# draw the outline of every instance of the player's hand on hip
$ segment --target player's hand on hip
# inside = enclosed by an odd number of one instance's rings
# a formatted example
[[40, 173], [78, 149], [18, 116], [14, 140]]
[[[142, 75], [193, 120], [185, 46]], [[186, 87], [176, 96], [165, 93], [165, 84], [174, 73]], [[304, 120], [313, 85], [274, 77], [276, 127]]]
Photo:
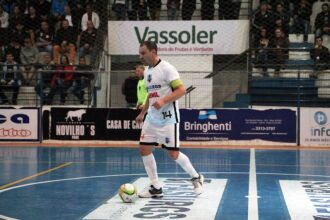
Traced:
[[165, 103], [162, 99], [158, 99], [160, 100], [155, 101], [152, 106], [157, 109], [157, 110], [161, 108]]

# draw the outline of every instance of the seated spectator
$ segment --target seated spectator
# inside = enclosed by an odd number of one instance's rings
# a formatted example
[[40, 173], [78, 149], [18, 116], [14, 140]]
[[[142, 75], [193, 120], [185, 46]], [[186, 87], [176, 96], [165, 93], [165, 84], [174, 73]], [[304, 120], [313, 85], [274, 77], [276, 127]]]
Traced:
[[196, 0], [183, 0], [182, 5], [182, 20], [192, 20], [192, 16], [196, 8]]
[[160, 15], [161, 7], [162, 3], [161, 0], [147, 0], [147, 3], [151, 20], [160, 20]]
[[22, 47], [24, 45], [24, 41], [25, 39], [30, 37], [30, 35], [28, 31], [24, 26], [22, 22], [18, 21], [15, 25], [15, 27], [12, 31], [10, 37], [11, 35], [11, 39], [15, 39]]
[[51, 87], [51, 79], [53, 78], [55, 67], [54, 63], [53, 63], [51, 58], [51, 54], [47, 53], [43, 55], [43, 62], [38, 72], [37, 81], [37, 85], [35, 86], [35, 90], [36, 92], [39, 96], [43, 104], [47, 104], [51, 102], [48, 100], [47, 99], [48, 95], [45, 94], [44, 90], [48, 88], [50, 89]]
[[323, 3], [325, 4], [322, 4], [322, 12], [320, 12], [317, 16], [315, 20], [315, 26], [316, 34], [315, 32], [316, 37], [322, 36], [324, 34], [330, 34], [330, 18], [329, 7], [327, 3]]
[[[314, 70], [317, 71], [328, 69], [330, 59], [329, 50], [329, 49], [321, 44], [323, 44], [323, 40], [322, 37], [316, 37], [315, 40], [315, 44], [314, 48], [310, 51], [310, 55], [311, 57], [314, 61]], [[316, 78], [317, 74], [317, 72], [315, 72], [309, 77], [314, 78]]]
[[3, 7], [0, 3], [0, 22], [1, 28], [8, 28], [9, 24], [9, 15], [6, 11], [5, 12]]
[[310, 17], [312, 13], [312, 7], [310, 3], [306, 0], [300, 0], [299, 4], [295, 7], [295, 9], [293, 13], [293, 30], [292, 32], [296, 34], [304, 34], [304, 39], [305, 43], [308, 39], [308, 35], [310, 30]]
[[9, 43], [9, 39], [10, 33], [8, 28], [5, 28], [1, 27], [1, 21], [0, 23], [0, 42], [1, 40], [4, 44], [8, 44]]
[[269, 47], [270, 49], [270, 43], [268, 38], [267, 37], [263, 37], [259, 40], [259, 44], [257, 48], [258, 48], [256, 56], [256, 67], [261, 67], [262, 69], [262, 73], [264, 76], [268, 76], [267, 70], [270, 59], [270, 52]]
[[67, 90], [72, 86], [73, 78], [73, 66], [69, 64], [69, 60], [67, 56], [63, 55], [60, 60], [60, 64], [56, 68], [57, 71], [53, 76], [51, 80], [51, 89], [46, 99], [49, 102], [46, 104], [52, 104], [53, 98], [57, 91], [59, 91], [60, 95], [60, 103], [63, 104], [65, 103], [65, 99], [67, 94]]
[[98, 29], [100, 24], [100, 20], [98, 15], [97, 13], [93, 11], [92, 5], [88, 4], [86, 7], [86, 13], [83, 15], [81, 23], [81, 27], [82, 31], [85, 31], [87, 28], [87, 21], [90, 20], [93, 22], [95, 30], [96, 29]]
[[180, 0], [167, 0], [167, 8], [168, 20], [178, 20], [178, 18], [180, 10]]
[[252, 18], [253, 33], [256, 34], [258, 34], [259, 33], [261, 28], [264, 27], [266, 27], [268, 32], [271, 33], [272, 33], [274, 25], [274, 17], [272, 13], [269, 9], [268, 3], [266, 2], [262, 2], [259, 9], [255, 12]]
[[254, 36], [254, 47], [258, 48], [260, 44], [260, 40], [266, 38], [270, 40], [273, 40], [269, 38], [268, 32], [266, 27], [261, 27], [259, 34]]
[[25, 85], [29, 85], [31, 84], [35, 74], [35, 65], [38, 63], [39, 59], [39, 52], [36, 46], [32, 45], [32, 42], [30, 38], [26, 38], [24, 41], [24, 45], [21, 49], [20, 56], [21, 64], [23, 64], [20, 69], [23, 79], [23, 81]]
[[12, 29], [16, 27], [14, 26], [18, 23], [22, 23], [23, 20], [24, 22], [24, 15], [20, 10], [20, 9], [19, 5], [15, 5], [12, 12], [10, 13], [9, 18], [9, 27]]
[[29, 13], [26, 15], [24, 23], [25, 28], [28, 30], [31, 39], [33, 44], [35, 43], [35, 35], [36, 31], [38, 31], [40, 27], [41, 21], [39, 15], [37, 15], [36, 11], [34, 7], [35, 6], [30, 5], [29, 8]]
[[92, 21], [88, 21], [87, 26], [87, 30], [86, 30], [81, 33], [80, 42], [80, 49], [79, 56], [81, 57], [85, 57], [86, 54], [91, 54], [93, 50], [95, 41], [96, 39], [97, 31], [94, 27]]
[[128, 0], [126, 4], [127, 4], [127, 15], [129, 20], [137, 20], [139, 17], [139, 20], [147, 20], [147, 4], [145, 0]]
[[5, 0], [1, 1], [1, 3], [3, 6], [4, 11], [5, 11], [9, 14], [13, 11], [16, 1], [17, 0]]
[[62, 27], [57, 31], [55, 39], [55, 45], [53, 48], [53, 55], [54, 63], [57, 64], [58, 62], [60, 52], [63, 56], [64, 55], [69, 51], [70, 63], [74, 63], [75, 59], [75, 52], [76, 46], [75, 46], [77, 38], [76, 34], [73, 28], [69, 26], [69, 24], [68, 20], [63, 20], [62, 23]]
[[281, 27], [286, 35], [288, 35], [290, 30], [290, 24], [289, 26], [290, 21], [290, 17], [289, 13], [286, 12], [282, 3], [277, 3], [276, 5], [276, 9], [274, 15], [275, 25], [274, 29], [278, 27]]
[[52, 0], [51, 3], [51, 12], [56, 18], [60, 19], [60, 18], [64, 13], [64, 8], [67, 4], [68, 6], [68, 0]]
[[21, 45], [20, 44], [17, 40], [18, 39], [12, 38], [11, 37], [11, 41], [10, 43], [5, 50], [7, 54], [9, 52], [13, 54], [14, 58], [14, 61], [19, 64], [21, 63], [20, 58]]
[[11, 104], [16, 105], [17, 103], [17, 99], [19, 91], [19, 89], [21, 85], [21, 80], [19, 72], [19, 69], [16, 62], [14, 60], [13, 54], [9, 52], [6, 55], [6, 61], [2, 66], [1, 70], [0, 89], [0, 94], [1, 102], [0, 104], [5, 104], [9, 102], [8, 98], [4, 92], [4, 90], [12, 90], [12, 97]]
[[240, 11], [241, 7], [241, 0], [219, 0], [218, 3], [219, 7], [218, 8], [218, 12], [219, 20], [235, 20], [239, 18]]
[[79, 29], [79, 24], [80, 20], [78, 20], [77, 16], [73, 13], [72, 12], [72, 11], [69, 5], [66, 5], [64, 8], [64, 13], [61, 17], [61, 20], [65, 20], [64, 19], [68, 20], [69, 24], [69, 26], [74, 28], [75, 31], [78, 31]]
[[37, 0], [34, 5], [38, 15], [41, 16], [48, 16], [51, 12], [51, 5], [50, 1], [44, 0]]
[[275, 68], [275, 76], [278, 76], [279, 74], [280, 69], [283, 69], [288, 58], [288, 49], [290, 45], [290, 43], [288, 37], [286, 36], [281, 28], [276, 28], [275, 31], [275, 37], [272, 44], [272, 48], [274, 48], [273, 52]]
[[215, 7], [214, 6], [215, 0], [201, 0], [201, 14], [202, 20], [213, 20], [214, 18]]
[[116, 20], [126, 20], [126, 4], [125, 0], [115, 0], [113, 4], [113, 9], [116, 15]]
[[90, 86], [90, 83], [93, 78], [94, 80], [94, 75], [89, 71], [93, 70], [91, 66], [86, 64], [86, 60], [85, 57], [80, 57], [79, 60], [79, 64], [75, 70], [74, 75], [74, 79], [73, 86], [67, 91], [72, 93], [79, 99], [80, 103], [80, 104], [84, 104], [85, 98], [84, 100], [84, 96], [85, 92], [84, 89]]
[[53, 44], [54, 36], [52, 32], [51, 32], [49, 28], [49, 24], [45, 21], [44, 20], [41, 24], [41, 27], [39, 32], [37, 32], [36, 37], [36, 45], [38, 48], [39, 52], [47, 52], [51, 54], [53, 54]]

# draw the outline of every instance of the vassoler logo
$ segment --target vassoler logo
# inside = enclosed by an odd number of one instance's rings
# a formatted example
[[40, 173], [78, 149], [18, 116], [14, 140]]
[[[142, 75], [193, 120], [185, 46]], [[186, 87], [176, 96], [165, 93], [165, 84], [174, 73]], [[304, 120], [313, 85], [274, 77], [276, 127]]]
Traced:
[[212, 120], [216, 120], [217, 118], [216, 111], [212, 110], [208, 111], [203, 110], [199, 112], [199, 115], [198, 119], [201, 120], [205, 120], [207, 119]]
[[327, 117], [325, 113], [320, 111], [319, 111], [314, 114], [314, 118], [315, 122], [319, 125], [325, 125], [327, 122]]

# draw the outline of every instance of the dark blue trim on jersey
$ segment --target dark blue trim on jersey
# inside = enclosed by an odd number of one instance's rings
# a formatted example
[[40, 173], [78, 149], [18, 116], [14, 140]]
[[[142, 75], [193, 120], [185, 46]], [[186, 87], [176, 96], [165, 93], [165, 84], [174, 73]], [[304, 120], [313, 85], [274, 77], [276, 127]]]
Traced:
[[176, 123], [179, 123], [179, 121], [177, 113], [176, 104], [174, 100], [173, 104], [174, 110], [175, 115]]
[[161, 59], [159, 59], [159, 61], [152, 67], [155, 68], [161, 61]]

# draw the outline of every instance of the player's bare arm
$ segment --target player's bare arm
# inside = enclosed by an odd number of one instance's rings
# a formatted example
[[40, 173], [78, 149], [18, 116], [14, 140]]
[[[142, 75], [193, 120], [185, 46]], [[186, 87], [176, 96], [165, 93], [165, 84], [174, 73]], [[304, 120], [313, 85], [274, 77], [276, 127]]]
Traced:
[[137, 117], [136, 116], [136, 120], [138, 123], [142, 123], [144, 119], [145, 115], [148, 110], [149, 104], [149, 94], [148, 97], [147, 96], [146, 101], [142, 109], [141, 110], [141, 111]]

